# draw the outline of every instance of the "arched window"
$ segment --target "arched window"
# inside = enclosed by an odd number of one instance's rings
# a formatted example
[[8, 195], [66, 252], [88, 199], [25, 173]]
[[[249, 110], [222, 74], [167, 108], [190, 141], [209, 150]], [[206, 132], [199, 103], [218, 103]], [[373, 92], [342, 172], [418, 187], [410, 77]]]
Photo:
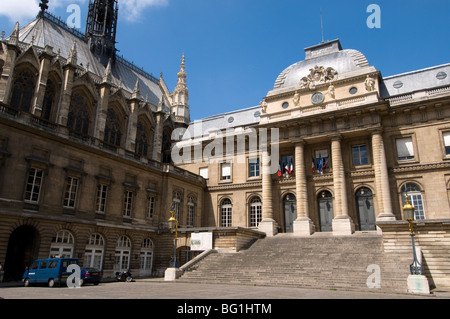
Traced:
[[140, 121], [139, 121], [137, 125], [136, 139], [135, 146], [136, 154], [142, 157], [147, 157], [148, 155], [148, 148], [149, 140], [145, 130], [144, 124]]
[[142, 243], [141, 247], [140, 256], [140, 275], [151, 275], [152, 270], [153, 252], [153, 243], [149, 238], [145, 238]]
[[56, 87], [55, 82], [50, 79], [47, 82], [46, 89], [45, 93], [42, 107], [41, 118], [45, 119], [46, 120], [50, 120], [51, 114], [56, 97]]
[[257, 227], [259, 224], [262, 218], [262, 210], [261, 199], [257, 196], [251, 198], [249, 205], [250, 217], [250, 227]]
[[18, 75], [14, 82], [11, 99], [10, 106], [24, 111], [29, 112], [31, 105], [34, 92], [36, 79], [32, 72], [25, 70]]
[[59, 230], [54, 238], [53, 236], [52, 243], [50, 249], [50, 257], [55, 256], [66, 257], [71, 258], [73, 253], [74, 242], [74, 238], [72, 234], [67, 230], [60, 230], [60, 232]]
[[122, 133], [120, 127], [119, 119], [114, 109], [110, 108], [109, 108], [107, 112], [107, 116], [104, 135], [104, 141], [118, 147], [120, 146], [121, 142]]
[[415, 183], [407, 183], [403, 186], [402, 187], [401, 191], [402, 203], [402, 208], [404, 204], [405, 206], [406, 200], [406, 195], [408, 195], [410, 203], [414, 206], [415, 210], [415, 219], [425, 219], [425, 212], [424, 208], [422, 192], [420, 186]]
[[114, 269], [116, 271], [128, 271], [129, 269], [130, 262], [131, 246], [131, 240], [126, 236], [121, 236], [118, 240], [116, 246], [115, 254]]
[[77, 134], [84, 135], [88, 135], [89, 129], [90, 119], [87, 104], [88, 103], [85, 97], [76, 91], [72, 96], [72, 99], [70, 104], [69, 109], [67, 124], [68, 129], [72, 132]]
[[232, 225], [232, 207], [231, 200], [227, 198], [223, 200], [222, 201], [220, 207], [220, 214], [221, 214], [220, 218], [221, 226], [224, 227], [231, 227]]
[[99, 234], [95, 233], [90, 236], [87, 242], [86, 249], [85, 247], [85, 252], [84, 267], [92, 267], [101, 270], [102, 266], [104, 251], [104, 244], [105, 246], [104, 237]]
[[188, 199], [188, 203], [187, 222], [186, 226], [194, 226], [195, 213], [196, 209], [196, 205], [195, 198], [191, 196], [189, 196]]

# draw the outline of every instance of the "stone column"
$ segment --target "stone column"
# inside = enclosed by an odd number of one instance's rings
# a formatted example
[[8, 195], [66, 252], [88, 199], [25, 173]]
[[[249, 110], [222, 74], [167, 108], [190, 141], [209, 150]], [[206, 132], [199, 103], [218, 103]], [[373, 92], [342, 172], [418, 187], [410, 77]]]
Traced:
[[348, 214], [348, 203], [346, 190], [345, 173], [341, 148], [341, 136], [333, 136], [331, 146], [332, 159], [333, 181], [335, 194], [334, 211], [334, 218], [332, 222], [333, 235], [349, 235], [353, 233], [355, 229], [353, 222]]
[[269, 151], [266, 149], [262, 151], [262, 215], [262, 219], [258, 226], [258, 230], [264, 232], [268, 237], [274, 236], [277, 232], [278, 226], [276, 222], [273, 218], [272, 195], [272, 181], [270, 159]]
[[395, 215], [393, 214], [388, 172], [383, 138], [381, 130], [377, 130], [372, 133], [372, 149], [374, 162], [375, 178], [377, 194], [377, 201], [378, 205], [379, 213], [376, 218], [378, 220], [395, 220]]
[[305, 160], [304, 149], [306, 144], [302, 141], [295, 144], [295, 168], [296, 190], [296, 196], [297, 218], [293, 223], [293, 227], [294, 233], [301, 235], [310, 235], [314, 233], [315, 229], [314, 225], [309, 216], [308, 202], [307, 181]]

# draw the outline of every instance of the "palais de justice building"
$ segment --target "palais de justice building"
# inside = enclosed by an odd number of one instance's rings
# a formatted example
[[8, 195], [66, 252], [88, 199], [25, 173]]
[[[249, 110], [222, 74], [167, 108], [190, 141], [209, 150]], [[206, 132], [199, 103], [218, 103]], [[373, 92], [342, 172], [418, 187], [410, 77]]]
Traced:
[[[184, 55], [175, 88], [171, 93], [162, 76], [157, 78], [118, 55], [115, 46], [118, 11], [116, 1], [90, 1], [85, 34], [70, 28], [46, 11], [45, 4], [35, 20], [20, 29], [18, 23], [8, 37], [2, 36], [0, 51], [0, 257], [5, 269], [5, 279], [19, 279], [24, 268], [31, 260], [56, 255], [78, 257], [83, 265], [101, 268], [107, 278], [116, 270], [131, 269], [136, 276], [161, 276], [173, 256], [173, 236], [166, 225], [172, 209], [179, 223], [178, 258], [182, 263], [192, 257], [189, 238], [193, 232], [213, 232], [213, 248], [237, 251], [253, 239], [285, 233], [295, 236], [311, 236], [322, 231], [336, 236], [367, 232], [383, 233], [383, 225], [396, 225], [404, 219], [402, 208], [407, 194], [416, 209], [416, 219], [430, 224], [447, 239], [450, 216], [450, 64], [385, 77], [357, 50], [343, 48], [338, 39], [306, 48], [301, 60], [282, 71], [265, 97], [253, 106], [191, 122]], [[446, 272], [437, 280], [450, 285]]]

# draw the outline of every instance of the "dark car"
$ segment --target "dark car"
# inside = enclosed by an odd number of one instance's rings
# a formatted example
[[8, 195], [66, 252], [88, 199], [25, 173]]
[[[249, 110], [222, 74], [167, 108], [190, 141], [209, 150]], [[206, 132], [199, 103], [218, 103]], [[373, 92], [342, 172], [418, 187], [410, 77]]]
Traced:
[[102, 278], [102, 274], [101, 270], [94, 268], [86, 268], [82, 267], [81, 270], [81, 275], [82, 285], [87, 283], [91, 283], [95, 285], [98, 285]]

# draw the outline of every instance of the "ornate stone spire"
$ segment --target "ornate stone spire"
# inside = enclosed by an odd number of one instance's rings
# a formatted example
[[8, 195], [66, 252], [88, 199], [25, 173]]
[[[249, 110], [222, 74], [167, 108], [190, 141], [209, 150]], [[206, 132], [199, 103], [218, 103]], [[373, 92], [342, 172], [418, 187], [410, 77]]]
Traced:
[[180, 70], [178, 73], [178, 80], [176, 88], [176, 90], [179, 89], [186, 89], [186, 79], [187, 75], [185, 71], [185, 56], [183, 52], [182, 58], [181, 62], [182, 61], [181, 65]]
[[187, 89], [186, 81], [187, 75], [185, 69], [185, 56], [183, 52], [181, 61], [181, 65], [180, 70], [177, 75], [178, 75], [178, 81], [176, 86], [172, 95], [172, 114], [175, 114], [176, 118], [176, 122], [183, 125], [188, 125], [190, 121], [189, 100], [188, 87]]
[[74, 41], [68, 57], [67, 59], [67, 63], [69, 64], [77, 65], [77, 49], [76, 42]]
[[19, 22], [16, 22], [15, 26], [10, 36], [9, 37], [9, 44], [18, 46], [19, 36]]

